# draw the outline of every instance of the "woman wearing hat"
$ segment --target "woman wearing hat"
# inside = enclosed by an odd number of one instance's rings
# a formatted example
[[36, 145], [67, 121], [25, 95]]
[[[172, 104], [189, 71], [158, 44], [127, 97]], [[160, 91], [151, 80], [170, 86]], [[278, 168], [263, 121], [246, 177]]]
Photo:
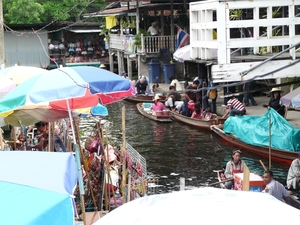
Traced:
[[232, 151], [231, 161], [227, 162], [225, 171], [224, 176], [225, 174], [226, 179], [232, 179], [232, 180], [225, 182], [225, 187], [228, 189], [232, 189], [234, 183], [233, 178], [234, 180], [234, 174], [237, 173], [243, 173], [243, 170], [245, 163], [242, 159], [241, 161], [241, 151], [237, 149]]
[[155, 95], [154, 100], [153, 98], [154, 103], [152, 105], [152, 111], [156, 112], [159, 111], [163, 111], [165, 108], [163, 103], [159, 101], [160, 99], [159, 95]]
[[281, 94], [282, 90], [281, 89], [276, 87], [277, 88], [272, 88], [271, 92], [270, 90], [271, 96], [271, 98], [268, 105], [268, 108], [272, 108], [276, 111], [282, 116], [284, 117], [285, 111], [285, 106], [280, 103]]

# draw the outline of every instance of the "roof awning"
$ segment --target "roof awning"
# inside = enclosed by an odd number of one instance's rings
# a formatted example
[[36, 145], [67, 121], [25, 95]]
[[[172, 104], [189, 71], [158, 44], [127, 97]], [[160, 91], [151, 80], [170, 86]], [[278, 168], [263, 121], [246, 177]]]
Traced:
[[68, 31], [76, 33], [100, 33], [101, 31], [101, 29], [91, 29], [87, 30], [81, 29], [77, 29], [79, 30], [68, 30]]
[[[128, 14], [134, 15], [136, 12], [136, 7], [134, 6], [130, 6], [128, 10], [128, 7], [123, 7], [108, 9], [97, 12], [86, 14], [82, 16], [86, 18], [89, 17], [100, 17], [111, 16], [130, 15]], [[139, 5], [139, 11], [141, 12], [145, 12], [153, 10], [170, 10], [170, 5], [169, 3], [167, 4], [149, 4]], [[182, 4], [173, 4], [174, 6], [174, 10], [178, 9], [178, 8], [182, 7]]]

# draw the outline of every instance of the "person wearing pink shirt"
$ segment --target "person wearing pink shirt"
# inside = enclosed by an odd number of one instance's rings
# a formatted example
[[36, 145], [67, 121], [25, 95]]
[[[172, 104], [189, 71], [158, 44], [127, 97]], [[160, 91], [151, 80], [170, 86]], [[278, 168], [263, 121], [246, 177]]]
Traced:
[[166, 108], [165, 107], [163, 103], [159, 101], [160, 97], [157, 95], [156, 94], [153, 100], [155, 102], [152, 104], [152, 108], [153, 112], [162, 111]]

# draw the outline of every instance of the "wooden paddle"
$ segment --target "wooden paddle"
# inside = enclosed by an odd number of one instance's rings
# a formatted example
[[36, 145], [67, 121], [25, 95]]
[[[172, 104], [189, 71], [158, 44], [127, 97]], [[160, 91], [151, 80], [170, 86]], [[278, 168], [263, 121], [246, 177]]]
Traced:
[[261, 160], [259, 160], [259, 161], [264, 169], [265, 172], [267, 170], [265, 166]]
[[207, 186], [211, 186], [219, 184], [230, 181], [234, 180], [234, 178], [231, 178], [221, 181], [209, 184], [205, 185]]

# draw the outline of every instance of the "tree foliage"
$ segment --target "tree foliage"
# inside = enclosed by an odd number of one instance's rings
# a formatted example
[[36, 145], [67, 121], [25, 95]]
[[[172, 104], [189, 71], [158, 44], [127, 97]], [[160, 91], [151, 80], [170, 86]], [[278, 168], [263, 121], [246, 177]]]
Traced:
[[24, 24], [47, 23], [52, 21], [56, 21], [60, 22], [63, 21], [74, 22], [78, 21], [82, 19], [82, 14], [100, 11], [100, 10], [104, 8], [106, 4], [105, 4], [104, 0], [4, 0], [3, 3], [3, 10], [4, 20], [6, 24]]

